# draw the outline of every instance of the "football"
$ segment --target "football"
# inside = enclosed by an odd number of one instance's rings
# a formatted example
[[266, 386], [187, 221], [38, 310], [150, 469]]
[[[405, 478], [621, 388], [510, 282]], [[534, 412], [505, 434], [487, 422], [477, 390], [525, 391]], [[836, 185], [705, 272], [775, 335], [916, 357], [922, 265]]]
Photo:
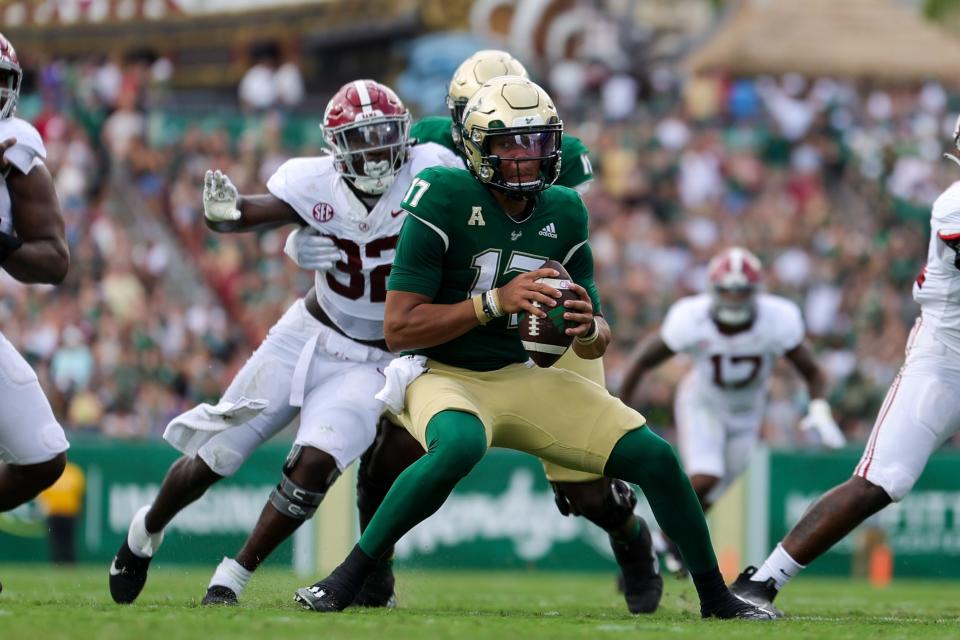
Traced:
[[560, 273], [556, 278], [542, 278], [537, 282], [543, 282], [559, 290], [562, 294], [557, 305], [548, 311], [546, 319], [525, 313], [521, 314], [519, 320], [520, 337], [524, 348], [531, 359], [540, 367], [550, 367], [559, 360], [572, 343], [573, 337], [565, 333], [565, 329], [575, 327], [576, 323], [566, 321], [563, 316], [565, 311], [564, 302], [568, 300], [576, 300], [580, 298], [569, 286], [571, 282], [570, 276], [562, 264], [554, 260], [548, 260], [540, 268], [552, 268]]

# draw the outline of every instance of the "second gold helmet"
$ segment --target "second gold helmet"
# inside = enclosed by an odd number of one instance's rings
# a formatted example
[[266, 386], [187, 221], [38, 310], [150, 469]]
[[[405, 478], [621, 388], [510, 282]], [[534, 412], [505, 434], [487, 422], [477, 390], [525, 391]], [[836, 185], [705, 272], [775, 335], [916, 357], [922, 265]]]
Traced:
[[446, 100], [453, 122], [452, 133], [455, 144], [460, 147], [460, 130], [464, 109], [468, 101], [481, 86], [488, 81], [499, 76], [510, 75], [528, 78], [528, 73], [522, 64], [505, 51], [492, 49], [478, 51], [463, 61], [454, 73], [449, 86]]

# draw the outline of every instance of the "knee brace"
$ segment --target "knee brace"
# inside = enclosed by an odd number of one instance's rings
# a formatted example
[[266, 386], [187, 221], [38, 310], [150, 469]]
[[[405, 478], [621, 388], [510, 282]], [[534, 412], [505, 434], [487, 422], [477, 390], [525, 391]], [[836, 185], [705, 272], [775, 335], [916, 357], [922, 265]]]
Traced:
[[632, 487], [627, 483], [618, 479], [603, 478], [599, 480], [585, 483], [551, 483], [554, 491], [556, 504], [561, 514], [565, 516], [582, 516], [603, 529], [610, 530], [621, 526], [633, 512], [637, 502], [637, 497]]
[[298, 520], [306, 520], [312, 517], [325, 496], [328, 489], [340, 474], [336, 466], [327, 478], [323, 490], [315, 491], [304, 488], [292, 480], [289, 475], [300, 457], [302, 450], [301, 445], [294, 445], [287, 457], [283, 466], [281, 480], [271, 493], [269, 499], [272, 506], [283, 515]]

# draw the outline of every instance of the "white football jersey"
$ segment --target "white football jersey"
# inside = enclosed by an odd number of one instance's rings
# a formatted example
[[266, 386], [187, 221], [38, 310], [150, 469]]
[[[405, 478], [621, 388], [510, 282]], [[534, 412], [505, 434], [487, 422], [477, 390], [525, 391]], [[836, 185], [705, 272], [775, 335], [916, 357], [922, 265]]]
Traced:
[[680, 299], [672, 305], [660, 330], [662, 340], [673, 352], [690, 354], [694, 359], [695, 365], [691, 375], [699, 393], [733, 411], [755, 410], [764, 403], [774, 362], [778, 357], [800, 345], [804, 338], [805, 329], [800, 308], [787, 298], [766, 294], [757, 295], [757, 315], [750, 329], [731, 335], [722, 334], [710, 315], [711, 297], [708, 293]]
[[924, 328], [933, 331], [933, 336], [955, 351], [960, 353], [960, 273], [960, 259], [956, 247], [960, 247], [960, 182], [955, 182], [938, 197], [932, 206], [931, 231], [927, 260], [913, 287], [913, 297], [921, 306], [921, 315]]
[[[0, 120], [0, 142], [12, 138], [17, 138], [17, 144], [6, 151], [4, 158], [18, 170], [26, 175], [46, 158], [46, 150], [39, 133], [30, 123], [15, 117]], [[11, 200], [6, 184], [5, 176], [0, 173], [0, 216], [0, 231], [11, 233], [13, 229], [12, 208]]]
[[335, 167], [332, 155], [292, 159], [283, 164], [269, 180], [267, 186], [270, 193], [289, 204], [308, 224], [334, 240], [342, 253], [343, 260], [327, 273], [317, 272], [315, 280], [317, 299], [322, 309], [345, 334], [357, 340], [380, 340], [384, 338], [383, 321], [387, 282], [399, 233], [406, 215], [400, 204], [415, 175], [423, 169], [438, 165], [462, 168], [463, 164], [457, 155], [440, 145], [429, 143], [412, 146], [408, 159], [390, 187], [369, 212]]

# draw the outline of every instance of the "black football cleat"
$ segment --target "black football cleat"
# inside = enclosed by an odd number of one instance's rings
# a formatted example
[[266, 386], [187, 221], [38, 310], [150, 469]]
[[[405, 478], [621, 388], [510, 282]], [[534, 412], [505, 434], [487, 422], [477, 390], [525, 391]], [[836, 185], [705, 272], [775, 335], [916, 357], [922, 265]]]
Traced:
[[351, 605], [356, 595], [329, 578], [308, 587], [298, 589], [295, 593], [295, 600], [305, 608], [315, 612], [326, 613], [342, 611]]
[[141, 592], [146, 582], [148, 569], [151, 559], [150, 557], [143, 558], [136, 555], [132, 552], [125, 537], [112, 562], [109, 571], [109, 586], [112, 599], [119, 604], [129, 604], [135, 601]]
[[623, 593], [629, 611], [633, 614], [653, 613], [659, 605], [663, 590], [663, 579], [659, 572], [659, 562], [653, 547], [652, 539], [648, 526], [642, 518], [638, 518], [641, 529], [638, 538], [628, 544], [611, 538], [611, 546], [621, 571], [618, 577], [618, 588]]
[[392, 570], [392, 560], [385, 559], [378, 562], [373, 572], [368, 576], [356, 598], [352, 601], [352, 606], [379, 608], [396, 608], [395, 583], [395, 577]]
[[211, 585], [208, 589], [201, 603], [202, 606], [235, 606], [239, 604], [238, 597], [236, 593], [228, 587], [221, 585]]
[[776, 617], [783, 617], [783, 612], [774, 606], [773, 602], [778, 594], [774, 579], [770, 578], [763, 582], [752, 580], [753, 575], [757, 573], [757, 568], [753, 566], [748, 566], [729, 587], [731, 592], [739, 599], [770, 613]]
[[744, 620], [775, 620], [777, 616], [756, 606], [744, 601], [732, 594], [728, 593], [728, 597], [712, 603], [700, 605], [700, 618], [719, 618], [723, 620], [730, 620], [737, 618]]

